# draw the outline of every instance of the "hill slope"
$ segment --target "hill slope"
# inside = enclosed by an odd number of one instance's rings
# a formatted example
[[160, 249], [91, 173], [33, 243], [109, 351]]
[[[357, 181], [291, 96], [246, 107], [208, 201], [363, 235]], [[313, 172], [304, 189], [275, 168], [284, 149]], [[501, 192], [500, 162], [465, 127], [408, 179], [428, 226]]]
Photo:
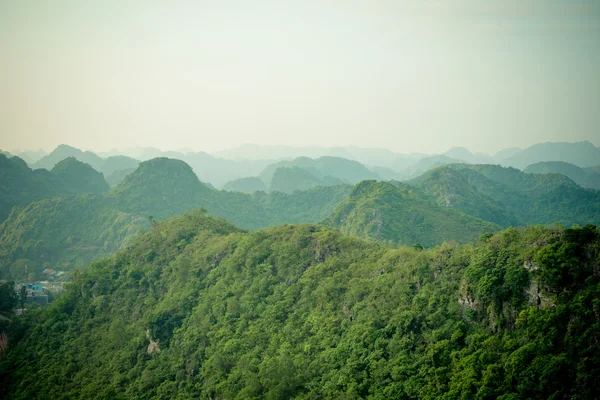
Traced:
[[[186, 211], [203, 207], [213, 215], [223, 217], [246, 229], [258, 229], [266, 226], [294, 222], [317, 222], [330, 213], [334, 207], [348, 192], [347, 186], [327, 192], [319, 189], [290, 195], [279, 193], [255, 197], [242, 193], [213, 190], [200, 182], [190, 167], [182, 161], [162, 158], [144, 162], [120, 184], [102, 196], [91, 198], [84, 196], [36, 202], [24, 208], [16, 208], [0, 227], [0, 275], [1, 279], [14, 278], [10, 271], [11, 265], [21, 259], [35, 266], [36, 271], [59, 266], [67, 270], [87, 264], [127, 244], [135, 232], [147, 228], [149, 219], [164, 219]], [[52, 171], [38, 170], [52, 176]]]
[[566, 176], [571, 179], [580, 186], [585, 188], [600, 189], [600, 174], [592, 169], [594, 168], [581, 168], [573, 164], [557, 161], [550, 161], [548, 162], [541, 162], [530, 165], [525, 168], [522, 172], [529, 173], [540, 174], [559, 173]]
[[342, 182], [347, 183], [355, 184], [363, 180], [372, 179], [380, 179], [378, 175], [368, 169], [363, 165], [356, 161], [350, 160], [344, 158], [324, 156], [319, 158], [314, 159], [306, 157], [299, 157], [291, 161], [284, 161], [270, 165], [263, 170], [259, 176], [267, 185], [270, 185], [274, 175], [278, 169], [283, 167], [292, 168], [296, 167], [307, 171], [316, 178], [321, 180], [326, 177], [336, 178]]
[[88, 164], [79, 161], [72, 157], [69, 157], [57, 163], [51, 171], [63, 182], [72, 194], [96, 193], [97, 194], [109, 191], [109, 185], [105, 180], [103, 174], [97, 171]]
[[582, 142], [556, 142], [540, 143], [529, 147], [516, 154], [501, 161], [502, 165], [523, 169], [529, 165], [539, 162], [548, 161], [560, 161], [570, 163], [582, 167], [591, 167], [600, 165], [600, 149], [587, 141]]
[[584, 225], [589, 223], [600, 224], [600, 191], [582, 188], [566, 176], [559, 174], [528, 174], [513, 168], [508, 168], [492, 165], [468, 165], [462, 164], [445, 166], [457, 171], [480, 193], [496, 200], [504, 205], [508, 211], [516, 217], [519, 224], [524, 225], [559, 223], [568, 226], [575, 224]]
[[229, 191], [235, 191], [249, 194], [254, 192], [261, 191], [266, 192], [267, 188], [263, 181], [257, 177], [248, 177], [244, 178], [240, 178], [229, 182], [224, 185], [222, 189]]
[[432, 170], [409, 182], [414, 185], [433, 198], [439, 206], [453, 208], [467, 214], [505, 227], [518, 225], [518, 219], [499, 201], [494, 198], [477, 191], [460, 172], [452, 168], [441, 167]]
[[139, 162], [131, 157], [121, 156], [114, 156], [103, 158], [92, 152], [88, 151], [84, 151], [67, 145], [61, 144], [49, 154], [44, 156], [31, 166], [35, 169], [44, 169], [51, 170], [57, 164], [63, 160], [69, 158], [74, 158], [82, 162], [90, 165], [96, 170], [103, 173], [106, 178], [116, 171], [125, 169], [136, 168]]
[[390, 249], [342, 235], [334, 230], [310, 225], [286, 226], [248, 234], [221, 220], [194, 213], [158, 225], [127, 250], [97, 264], [76, 278], [65, 294], [45, 312], [33, 312], [7, 327], [11, 343], [0, 365], [0, 398], [109, 399], [219, 398], [223, 399], [402, 398], [428, 399], [493, 398], [509, 399], [592, 398], [600, 389], [600, 358], [596, 349], [600, 336], [594, 308], [600, 291], [597, 254], [600, 234], [596, 228], [565, 230], [529, 229], [524, 231], [508, 230], [469, 247], [448, 246], [430, 250]]
[[441, 207], [431, 201], [425, 200], [421, 194], [408, 186], [401, 184], [397, 186], [386, 182], [364, 181], [357, 185], [346, 199], [341, 202], [324, 222], [328, 225], [339, 228], [342, 232], [359, 237], [385, 241], [390, 241], [395, 244], [402, 244], [430, 246], [453, 240], [464, 242], [473, 240], [485, 232], [492, 232], [498, 230], [498, 225], [463, 214], [452, 209]]
[[94, 170], [90, 166], [71, 159], [60, 164], [56, 170], [50, 171], [43, 169], [31, 170], [23, 160], [17, 157], [8, 158], [4, 154], [0, 154], [0, 223], [6, 219], [14, 206], [25, 206], [35, 201], [53, 197], [82, 193], [100, 193], [106, 191], [108, 187], [101, 174]]

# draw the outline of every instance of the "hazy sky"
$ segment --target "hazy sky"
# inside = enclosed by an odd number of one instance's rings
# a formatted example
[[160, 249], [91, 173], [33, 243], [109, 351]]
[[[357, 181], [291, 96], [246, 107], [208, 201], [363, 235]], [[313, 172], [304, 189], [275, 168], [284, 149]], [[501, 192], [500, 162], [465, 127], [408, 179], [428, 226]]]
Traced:
[[49, 150], [61, 143], [98, 151], [139, 145], [171, 149], [186, 147], [213, 152], [245, 143], [304, 145], [353, 145], [388, 148], [400, 152], [442, 152], [455, 145], [491, 153], [503, 147], [526, 146], [540, 141], [589, 140], [600, 146], [600, 0], [468, 0], [262, 1], [68, 1], [0, 0], [0, 149], [43, 148]]

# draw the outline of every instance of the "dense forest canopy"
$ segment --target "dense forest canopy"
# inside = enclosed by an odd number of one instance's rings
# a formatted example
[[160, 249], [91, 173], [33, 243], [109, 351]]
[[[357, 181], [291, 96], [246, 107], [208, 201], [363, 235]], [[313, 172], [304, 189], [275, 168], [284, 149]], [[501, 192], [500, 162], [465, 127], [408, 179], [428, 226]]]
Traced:
[[[534, 164], [524, 170], [489, 164], [493, 157], [456, 148], [437, 156], [391, 154], [377, 150], [339, 149], [332, 154], [355, 156], [373, 161], [380, 155], [387, 165], [371, 166], [332, 155], [288, 160], [228, 160], [201, 153], [145, 151], [138, 160], [116, 154], [106, 157], [62, 145], [49, 155], [29, 154], [30, 159], [49, 168], [32, 170], [21, 158], [0, 153], [0, 211], [6, 215], [0, 225], [0, 377], [0, 398], [77, 399], [239, 398], [502, 399], [590, 398], [600, 390], [600, 359], [596, 350], [600, 334], [600, 320], [596, 311], [600, 290], [600, 192], [587, 187], [598, 170], [554, 161]], [[44, 289], [51, 303], [46, 309], [28, 301], [35, 293], [13, 282], [34, 282], [47, 277], [48, 271], [59, 271], [65, 283], [63, 294]], [[583, 147], [582, 163], [592, 164], [595, 154], [585, 143], [573, 147], [557, 145], [508, 150], [495, 155], [493, 160], [517, 160], [525, 154]], [[219, 190], [201, 177], [222, 185], [227, 190]]]
[[0, 395], [10, 398], [126, 399], [131, 398], [405, 398], [498, 398], [505, 399], [592, 398], [600, 389], [600, 358], [596, 349], [600, 334], [600, 319], [595, 311], [600, 295], [600, 232], [593, 226], [572, 229], [536, 227], [506, 230], [466, 245], [448, 244], [427, 250], [404, 247], [391, 249], [340, 234], [337, 230], [315, 225], [287, 225], [250, 233], [198, 211], [157, 224], [128, 248], [77, 275], [65, 294], [44, 312], [32, 312], [8, 325], [12, 343], [0, 363]]

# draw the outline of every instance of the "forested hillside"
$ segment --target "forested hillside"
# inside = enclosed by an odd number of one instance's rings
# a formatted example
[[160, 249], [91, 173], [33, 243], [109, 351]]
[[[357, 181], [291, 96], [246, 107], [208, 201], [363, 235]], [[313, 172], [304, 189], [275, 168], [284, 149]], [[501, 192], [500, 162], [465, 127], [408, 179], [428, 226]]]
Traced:
[[86, 193], [101, 193], [108, 190], [108, 186], [101, 174], [96, 171], [88, 165], [73, 159], [66, 159], [56, 165], [52, 171], [43, 169], [31, 170], [22, 159], [15, 157], [8, 158], [5, 154], [0, 154], [0, 223], [6, 219], [14, 206], [25, 206], [35, 201], [48, 198]]
[[[165, 219], [188, 210], [204, 207], [210, 214], [223, 217], [245, 229], [256, 229], [277, 224], [303, 222], [317, 222], [326, 217], [351, 189], [347, 186], [340, 186], [329, 191], [319, 188], [304, 192], [300, 191], [291, 194], [275, 193], [253, 196], [241, 193], [214, 190], [201, 182], [189, 166], [182, 161], [160, 158], [143, 162], [136, 171], [126, 176], [124, 181], [102, 196], [73, 196], [66, 198], [55, 198], [33, 203], [23, 208], [15, 208], [8, 219], [0, 226], [0, 279], [17, 278], [11, 271], [13, 264], [19, 260], [21, 264], [33, 265], [32, 270], [37, 271], [33, 276], [37, 279], [41, 277], [40, 272], [46, 268], [65, 270], [88, 265], [91, 261], [107, 256], [129, 242], [134, 235], [149, 226], [149, 219], [158, 220]], [[53, 173], [40, 169], [48, 176]]]
[[96, 170], [103, 173], [106, 177], [117, 171], [125, 169], [136, 168], [139, 163], [136, 159], [120, 155], [103, 158], [90, 151], [84, 151], [67, 145], [61, 144], [49, 154], [43, 157], [31, 166], [36, 169], [42, 168], [50, 170], [58, 163], [67, 158], [74, 158], [82, 162], [90, 165]]
[[529, 173], [542, 174], [555, 173], [559, 173], [571, 179], [580, 186], [585, 188], [600, 189], [600, 172], [595, 171], [593, 167], [587, 168], [582, 168], [570, 163], [556, 161], [554, 162], [541, 162], [530, 165], [525, 168], [522, 172]]
[[[528, 174], [514, 168], [507, 168], [496, 165], [482, 165], [450, 164], [429, 172], [410, 182], [434, 198], [438, 203], [496, 223], [502, 226], [549, 224], [558, 223], [567, 226], [574, 224], [584, 225], [588, 223], [600, 224], [600, 191], [582, 188], [566, 176], [559, 174]], [[458, 185], [465, 188], [462, 190], [456, 190]], [[455, 181], [456, 185], [448, 179]]]
[[592, 399], [600, 390], [600, 357], [596, 349], [600, 336], [600, 320], [596, 312], [599, 295], [600, 232], [593, 226], [571, 229], [534, 227], [488, 235], [468, 246], [448, 245], [426, 250], [403, 247], [394, 250], [346, 236], [333, 229], [311, 225], [289, 225], [247, 234], [225, 221], [194, 212], [157, 224], [130, 247], [77, 275], [65, 294], [44, 312], [32, 312], [8, 325], [9, 346], [0, 363], [0, 398], [96, 399], [283, 398], [462, 399], [466, 398], [531, 399], [565, 398]]
[[465, 214], [450, 208], [444, 208], [426, 199], [420, 191], [402, 183], [395, 184], [384, 182], [364, 181], [354, 187], [350, 195], [337, 206], [334, 211], [323, 223], [339, 228], [342, 232], [354, 236], [396, 244], [420, 245], [429, 247], [448, 241], [455, 240], [459, 242], [471, 241], [485, 232], [494, 232], [500, 229], [497, 225]]
[[[314, 159], [307, 157], [298, 157], [291, 161], [282, 161], [278, 163], [271, 164], [260, 173], [259, 177], [264, 181], [266, 185], [270, 186], [276, 172], [284, 167], [291, 169], [297, 168], [305, 171], [318, 180], [337, 180], [341, 183], [346, 183], [355, 184], [363, 180], [372, 179], [379, 179], [379, 176], [358, 162], [340, 157], [321, 157]], [[269, 190], [278, 190], [272, 188]]]

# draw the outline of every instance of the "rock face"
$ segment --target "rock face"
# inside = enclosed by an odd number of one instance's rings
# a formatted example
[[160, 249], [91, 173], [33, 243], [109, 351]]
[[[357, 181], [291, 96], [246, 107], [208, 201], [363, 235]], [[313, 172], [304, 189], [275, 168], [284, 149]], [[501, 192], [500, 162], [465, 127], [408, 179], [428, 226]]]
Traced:
[[161, 350], [159, 344], [160, 339], [157, 339], [157, 341], [153, 341], [148, 328], [146, 331], [146, 338], [148, 339], [149, 343], [147, 347], [147, 354], [150, 355], [154, 353], [160, 353]]

